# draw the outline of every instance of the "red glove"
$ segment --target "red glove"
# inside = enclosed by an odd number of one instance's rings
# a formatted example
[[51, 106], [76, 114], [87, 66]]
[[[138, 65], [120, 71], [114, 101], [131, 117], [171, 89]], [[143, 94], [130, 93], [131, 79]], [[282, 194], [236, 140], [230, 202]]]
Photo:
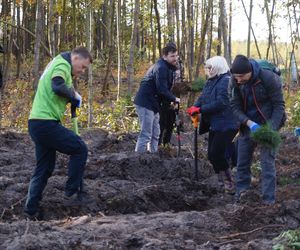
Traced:
[[187, 109], [187, 113], [191, 116], [196, 115], [194, 114], [199, 114], [200, 112], [200, 107], [192, 106], [191, 107]]

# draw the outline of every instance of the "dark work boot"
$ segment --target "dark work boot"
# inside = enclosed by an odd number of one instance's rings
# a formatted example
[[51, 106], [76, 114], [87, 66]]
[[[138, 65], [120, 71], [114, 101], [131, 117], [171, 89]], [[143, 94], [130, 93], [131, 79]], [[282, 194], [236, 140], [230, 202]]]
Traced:
[[64, 198], [64, 205], [67, 206], [86, 206], [90, 203], [94, 201], [94, 200], [87, 192], [81, 191], [77, 191], [79, 192], [76, 192], [70, 196], [65, 195]]

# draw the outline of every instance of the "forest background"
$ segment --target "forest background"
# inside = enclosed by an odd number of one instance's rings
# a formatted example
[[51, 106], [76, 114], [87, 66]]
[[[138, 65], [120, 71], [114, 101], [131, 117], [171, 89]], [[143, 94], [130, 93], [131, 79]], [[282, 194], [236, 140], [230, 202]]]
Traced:
[[[0, 90], [1, 113], [0, 118], [0, 126], [14, 128], [22, 131], [27, 129], [27, 120], [39, 77], [48, 62], [57, 54], [81, 45], [88, 47], [92, 53], [94, 61], [85, 76], [75, 81], [76, 85], [84, 100], [83, 105], [79, 112], [80, 128], [91, 128], [98, 127], [112, 131], [135, 131], [139, 128], [132, 101], [141, 79], [147, 70], [160, 56], [161, 48], [171, 40], [177, 44], [182, 65], [183, 76], [181, 80], [190, 87], [190, 91], [182, 97], [184, 102], [183, 109], [191, 104], [198, 95], [205, 80], [203, 66], [206, 59], [216, 55], [223, 55], [230, 65], [236, 54], [242, 54], [255, 58], [267, 59], [280, 67], [285, 90], [289, 126], [300, 125], [300, 97], [298, 93], [299, 81], [298, 64], [300, 57], [298, 46], [299, 42], [300, 1], [292, 0], [175, 0], [45, 0], [2, 0], [0, 7], [0, 38], [5, 53], [0, 55], [4, 83]], [[70, 122], [70, 111], [66, 115], [66, 123]]]

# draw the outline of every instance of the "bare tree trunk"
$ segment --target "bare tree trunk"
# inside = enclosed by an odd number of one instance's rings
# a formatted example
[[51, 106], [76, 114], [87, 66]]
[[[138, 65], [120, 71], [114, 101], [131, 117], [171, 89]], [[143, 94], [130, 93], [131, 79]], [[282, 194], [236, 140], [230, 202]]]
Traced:
[[[88, 72], [88, 128], [91, 128], [93, 123], [93, 76], [92, 65], [89, 65]], [[87, 16], [86, 20], [87, 38], [87, 47], [89, 51], [92, 51], [93, 45], [93, 26], [92, 3], [88, 1], [86, 2], [89, 3], [89, 6], [87, 6]]]
[[116, 19], [117, 27], [117, 41], [118, 59], [118, 69], [117, 86], [117, 101], [119, 100], [120, 96], [121, 72], [121, 49], [120, 32], [120, 24], [121, 9], [121, 5], [120, 1], [117, 1], [117, 16], [116, 14], [117, 20]]
[[17, 32], [17, 56], [16, 54], [17, 66], [16, 77], [19, 78], [20, 76], [21, 65], [22, 59], [21, 49], [22, 49], [21, 31], [20, 26], [21, 26], [20, 13], [20, 6], [18, 3], [17, 8], [17, 27], [18, 25]]
[[128, 89], [128, 95], [131, 95], [132, 93], [132, 87], [134, 75], [134, 58], [135, 44], [138, 27], [139, 16], [140, 10], [140, 5], [139, 0], [135, 0], [135, 7], [133, 24], [131, 38], [131, 43], [129, 55], [129, 61], [127, 67], [127, 71]]
[[186, 24], [186, 20], [185, 11], [186, 13], [185, 5], [185, 1], [181, 1], [181, 11], [182, 16], [181, 21], [182, 25], [181, 34], [182, 34], [181, 43], [180, 51], [181, 57], [184, 62], [185, 67], [187, 67], [186, 56], [186, 46], [187, 42], [186, 29], [187, 25]]
[[157, 0], [153, 0], [154, 7], [156, 18], [157, 25], [158, 37], [158, 44], [159, 54], [161, 58], [162, 43], [161, 40], [162, 39], [161, 34], [161, 29], [160, 18], [158, 8]]
[[[142, 14], [140, 17], [140, 25], [138, 26], [138, 30], [141, 31], [137, 33], [140, 34], [140, 47], [139, 45], [140, 51], [140, 59], [143, 60], [144, 60], [145, 52], [145, 33], [146, 33], [144, 25], [144, 17]], [[144, 4], [145, 6], [144, 0], [141, 0], [141, 6], [143, 12]]]
[[74, 49], [77, 45], [77, 22], [76, 9], [75, 0], [71, 0], [72, 6], [72, 12], [73, 28], [73, 34], [72, 38], [73, 42], [73, 47]]
[[55, 56], [56, 52], [55, 40], [54, 25], [55, 17], [53, 12], [54, 6], [54, 0], [49, 0], [49, 12], [48, 35], [49, 46], [50, 52], [53, 58]]
[[102, 41], [103, 41], [102, 44], [102, 48], [106, 48], [108, 45], [108, 38], [107, 40], [108, 35], [108, 31], [106, 31], [106, 27], [107, 27], [109, 21], [108, 20], [108, 11], [109, 13], [108, 5], [108, 1], [110, 0], [105, 0], [102, 6], [102, 23], [104, 27]]
[[102, 89], [102, 93], [103, 95], [107, 95], [109, 90], [109, 86], [108, 77], [111, 71], [111, 66], [113, 57], [114, 47], [113, 43], [114, 25], [113, 26], [114, 18], [114, 0], [110, 0], [110, 4], [108, 16], [110, 17], [110, 20], [108, 22], [108, 28], [107, 26], [108, 34], [108, 43], [109, 53], [107, 61], [107, 66], [105, 75], [104, 80], [103, 88]]
[[290, 52], [290, 56], [289, 73], [289, 80], [288, 84], [292, 83], [291, 82], [290, 79], [292, 71], [292, 67], [294, 66], [294, 70], [296, 71], [296, 83], [298, 86], [299, 82], [299, 76], [297, 63], [295, 57], [295, 48], [297, 40], [297, 38], [295, 38], [293, 29], [292, 24], [292, 20], [289, 8], [289, 6], [287, 6], [289, 22], [290, 30], [290, 34], [292, 47], [292, 51]]
[[[13, 29], [13, 27], [12, 26], [10, 31], [9, 29], [9, 26], [5, 23], [4, 22], [3, 37], [3, 45], [5, 53], [4, 52], [3, 59], [3, 84], [1, 89], [4, 90], [5, 87], [7, 83], [8, 77], [10, 70], [10, 65], [12, 49]], [[3, 4], [2, 12], [2, 16], [3, 16], [5, 21], [10, 18], [10, 14], [11, 6], [9, 2]]]
[[200, 67], [204, 62], [204, 58], [205, 44], [205, 35], [207, 32], [207, 31], [209, 24], [210, 19], [212, 23], [212, 18], [209, 18], [212, 16], [211, 9], [212, 11], [213, 0], [208, 0], [207, 6], [203, 7], [203, 9], [206, 9], [206, 13], [203, 13], [201, 32], [200, 39], [200, 43], [198, 51], [198, 58], [196, 66], [195, 74], [195, 78], [199, 77]]
[[[221, 22], [222, 24], [221, 19], [221, 14], [218, 19], [218, 39], [217, 50], [217, 54], [219, 57], [222, 53], [222, 31]], [[220, 12], [220, 9], [219, 10]]]
[[[272, 9], [271, 14], [269, 10], [268, 0], [265, 0], [264, 3], [264, 4], [266, 11], [267, 18], [269, 31], [268, 48], [267, 46], [266, 58], [268, 61], [269, 57], [269, 52], [271, 45], [272, 47], [273, 50], [273, 45], [272, 30], [272, 26], [273, 18], [274, 14], [275, 0], [273, 0]], [[274, 52], [273, 55], [274, 57]], [[274, 61], [274, 58], [273, 59]]]
[[40, 67], [40, 50], [42, 39], [43, 30], [42, 27], [42, 22], [39, 20], [42, 20], [44, 13], [43, 14], [44, 9], [43, 2], [42, 0], [37, 0], [37, 7], [36, 11], [37, 11], [36, 17], [37, 15], [36, 24], [36, 38], [34, 50], [34, 65], [33, 69], [34, 77], [33, 87], [36, 92], [40, 75], [39, 73]]
[[64, 45], [66, 41], [65, 42], [65, 37], [66, 27], [65, 29], [66, 23], [66, 0], [63, 0], [63, 6], [61, 19], [61, 23], [60, 38], [59, 46], [60, 50], [64, 49]]
[[228, 51], [229, 61], [229, 65], [231, 65], [232, 61], [232, 0], [230, 0], [229, 7], [229, 25], [228, 42]]
[[175, 2], [174, 0], [167, 0], [167, 16], [168, 34], [168, 40], [170, 41], [174, 41], [175, 39], [174, 35], [175, 35]]
[[175, 4], [175, 9], [176, 25], [176, 30], [177, 42], [176, 40], [178, 48], [180, 48], [181, 44], [180, 39], [180, 25], [179, 10], [179, 5], [178, 0], [174, 0]]
[[[208, 34], [207, 40], [206, 57], [208, 60], [211, 56], [212, 45], [213, 35], [212, 36], [213, 29], [213, 19], [214, 13], [213, 13], [214, 11], [213, 4], [211, 4], [211, 8], [208, 8], [209, 13], [210, 11], [210, 16], [208, 28], [207, 34]], [[196, 71], [198, 70], [195, 71], [197, 72], [200, 70]], [[203, 60], [204, 62], [204, 59]], [[200, 64], [201, 66], [201, 63]]]
[[220, 0], [219, 5], [221, 13], [220, 14], [221, 21], [223, 42], [224, 50], [224, 56], [228, 63], [229, 65], [230, 61], [228, 51], [228, 26], [227, 21], [226, 8], [224, 0]]
[[[260, 59], [262, 58], [259, 48], [258, 44], [253, 28], [251, 24], [251, 22], [250, 22], [252, 34], [254, 39], [257, 51], [258, 54]], [[245, 14], [248, 20], [248, 22], [250, 18], [249, 18], [245, 5], [243, 0], [241, 0], [244, 11]]]
[[151, 1], [150, 12], [151, 10], [150, 15], [150, 27], [151, 31], [152, 45], [152, 62], [153, 64], [156, 60], [156, 30], [154, 29], [153, 14], [153, 1]]
[[250, 5], [248, 24], [248, 32], [247, 47], [247, 57], [250, 57], [250, 53], [251, 41], [251, 30], [252, 16], [253, 4], [253, 0], [250, 0]]
[[192, 81], [193, 77], [194, 56], [194, 25], [193, 0], [188, 0], [187, 3], [187, 31], [188, 35], [187, 50], [187, 64], [188, 68], [187, 69], [188, 71], [189, 81]]
[[151, 1], [150, 12], [150, 27], [151, 31], [152, 45], [152, 62], [153, 64], [156, 60], [156, 30], [154, 29], [153, 14], [153, 1]]

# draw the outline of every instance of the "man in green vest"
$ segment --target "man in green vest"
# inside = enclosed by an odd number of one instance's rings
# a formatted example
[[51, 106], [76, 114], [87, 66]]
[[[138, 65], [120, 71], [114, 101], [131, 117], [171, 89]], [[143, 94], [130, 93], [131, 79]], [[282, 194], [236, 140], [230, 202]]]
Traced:
[[70, 52], [64, 52], [55, 57], [47, 66], [40, 78], [36, 94], [34, 100], [28, 123], [29, 129], [29, 133], [36, 147], [36, 158], [37, 164], [30, 182], [24, 212], [30, 218], [41, 218], [42, 214], [39, 204], [42, 198], [42, 194], [48, 179], [51, 176], [55, 166], [56, 155], [56, 151], [66, 154], [70, 156], [68, 167], [68, 178], [65, 189], [65, 200], [71, 204], [79, 204], [84, 203], [87, 196], [82, 192], [81, 188], [84, 170], [86, 164], [88, 151], [87, 147], [81, 138], [72, 131], [62, 126], [61, 121], [66, 110], [66, 106], [69, 102], [73, 106], [80, 107], [82, 98], [75, 90], [73, 86], [72, 78], [78, 76], [84, 72], [92, 61], [91, 55], [87, 49], [83, 47], [79, 47]]

